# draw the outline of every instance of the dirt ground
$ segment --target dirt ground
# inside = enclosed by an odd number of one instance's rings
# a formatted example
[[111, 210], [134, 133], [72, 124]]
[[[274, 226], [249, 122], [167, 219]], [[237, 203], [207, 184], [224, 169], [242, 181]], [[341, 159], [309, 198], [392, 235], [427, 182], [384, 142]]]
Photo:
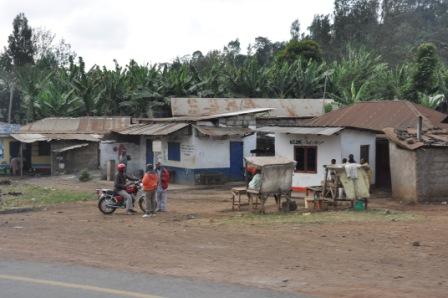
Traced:
[[[236, 283], [285, 291], [306, 293], [316, 297], [446, 297], [448, 292], [448, 205], [431, 205], [405, 206], [383, 199], [372, 200], [372, 208], [384, 208], [413, 216], [407, 217], [381, 216], [362, 221], [362, 214], [356, 214], [356, 220], [351, 220], [351, 213], [345, 212], [324, 221], [302, 221], [298, 219], [314, 215], [296, 213], [286, 217], [289, 221], [282, 222], [282, 215], [275, 216], [275, 220], [256, 215], [247, 215], [247, 211], [231, 212], [229, 191], [224, 189], [208, 189], [204, 190], [177, 190], [169, 193], [168, 212], [146, 220], [139, 216], [127, 216], [121, 209], [111, 216], [104, 216], [98, 210], [94, 201], [60, 204], [35, 212], [0, 215], [0, 257], [72, 263], [94, 266]], [[77, 190], [95, 189], [95, 183], [79, 184], [68, 180], [55, 182], [54, 178], [31, 179], [31, 183]]]

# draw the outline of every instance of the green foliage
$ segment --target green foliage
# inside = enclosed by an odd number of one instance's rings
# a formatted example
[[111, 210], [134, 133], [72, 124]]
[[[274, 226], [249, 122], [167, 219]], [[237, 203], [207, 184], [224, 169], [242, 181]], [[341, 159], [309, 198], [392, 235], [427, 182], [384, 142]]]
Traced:
[[285, 48], [280, 51], [277, 55], [278, 61], [292, 63], [297, 60], [301, 58], [308, 60], [312, 60], [318, 62], [322, 60], [322, 56], [319, 44], [312, 40], [302, 40], [300, 41], [296, 39], [292, 39], [286, 44]]
[[[28, 207], [40, 207], [69, 202], [92, 200], [96, 198], [93, 193], [73, 191], [64, 190], [47, 187], [42, 187], [24, 183], [21, 181], [19, 182], [14, 182], [11, 185], [2, 187], [3, 196], [0, 205], [0, 210]], [[10, 192], [17, 193], [21, 193], [21, 195], [15, 196], [8, 196], [4, 194]]]
[[78, 176], [79, 181], [84, 182], [86, 182], [91, 180], [91, 176], [88, 170], [86, 169], [82, 169], [84, 170], [80, 171], [79, 178]]
[[8, 46], [7, 53], [11, 59], [15, 67], [20, 67], [25, 65], [34, 63], [33, 57], [35, 50], [32, 40], [32, 28], [28, 25], [28, 21], [24, 14], [20, 13], [21, 14], [17, 15], [13, 22], [13, 33], [9, 36], [8, 41]]
[[330, 81], [331, 85], [330, 92], [331, 96], [341, 103], [345, 105], [364, 100], [379, 99], [383, 99], [383, 96], [377, 92], [377, 82], [387, 70], [387, 65], [382, 62], [382, 58], [364, 49], [355, 50], [354, 48], [348, 46], [346, 55], [340, 62], [334, 62], [332, 67], [333, 71]]
[[221, 50], [213, 50], [207, 53], [196, 51], [190, 56], [175, 59], [171, 64], [142, 65], [133, 60], [126, 65], [119, 65], [115, 60], [115, 67], [110, 68], [95, 66], [87, 68], [82, 56], [75, 59], [76, 55], [64, 41], [55, 42], [55, 35], [42, 29], [34, 30], [29, 27], [23, 14], [17, 16], [10, 39], [10, 45], [0, 56], [0, 120], [6, 121], [10, 90], [14, 88], [13, 115], [18, 122], [29, 122], [48, 116], [129, 115], [136, 117], [170, 117], [169, 97], [222, 97], [319, 98], [326, 97], [333, 98], [339, 106], [360, 101], [390, 99], [411, 99], [433, 108], [448, 111], [448, 69], [444, 62], [448, 57], [447, 47], [439, 46], [437, 50], [429, 41], [437, 45], [448, 43], [446, 28], [448, 24], [447, 1], [427, 0], [399, 0], [379, 1], [357, 0], [336, 0], [335, 5], [334, 20], [328, 15], [317, 15], [309, 28], [309, 35], [300, 32], [300, 25], [298, 21], [293, 22], [290, 29], [292, 39], [288, 41], [272, 41], [262, 36], [257, 37], [246, 53], [242, 53], [239, 39], [232, 40]]
[[433, 44], [425, 43], [420, 45], [417, 51], [416, 60], [416, 68], [412, 78], [412, 87], [414, 91], [424, 93], [430, 94], [434, 92], [436, 77], [436, 71], [438, 60], [435, 47]]
[[331, 112], [333, 109], [334, 108], [332, 104], [331, 104], [328, 103], [324, 105], [324, 112], [327, 113]]
[[360, 223], [389, 222], [393, 220], [405, 221], [419, 221], [425, 219], [421, 216], [407, 212], [399, 211], [387, 211], [383, 209], [369, 209], [368, 211], [361, 213], [349, 211], [307, 212], [270, 213], [266, 214], [247, 213], [236, 216], [224, 217], [214, 223], [218, 225], [224, 224], [235, 225], [246, 225], [250, 224], [260, 226], [267, 226], [292, 224], [303, 225], [326, 223], [339, 223], [343, 222], [352, 223], [356, 222]]

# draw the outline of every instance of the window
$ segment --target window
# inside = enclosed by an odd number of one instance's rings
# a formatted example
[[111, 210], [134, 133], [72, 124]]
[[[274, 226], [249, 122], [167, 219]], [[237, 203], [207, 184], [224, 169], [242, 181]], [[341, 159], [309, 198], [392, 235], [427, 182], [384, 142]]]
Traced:
[[180, 161], [180, 143], [176, 142], [168, 142], [168, 160], [176, 161]]
[[50, 148], [50, 143], [46, 142], [38, 142], [38, 155], [41, 156], [49, 156], [50, 154], [51, 149]]
[[364, 159], [367, 163], [371, 163], [369, 161], [369, 153], [370, 145], [361, 145], [360, 148], [360, 159]]
[[294, 149], [294, 153], [295, 161], [297, 162], [296, 167], [296, 171], [298, 172], [309, 173], [317, 173], [317, 147], [306, 147], [296, 146]]

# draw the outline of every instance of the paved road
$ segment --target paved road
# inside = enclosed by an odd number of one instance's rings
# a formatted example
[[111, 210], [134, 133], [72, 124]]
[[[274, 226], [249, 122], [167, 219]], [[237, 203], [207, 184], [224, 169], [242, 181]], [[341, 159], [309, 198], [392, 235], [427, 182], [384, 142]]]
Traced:
[[301, 295], [296, 295], [229, 284], [195, 281], [188, 279], [154, 275], [132, 273], [77, 266], [19, 261], [0, 261], [0, 297], [5, 298], [13, 298], [40, 298], [63, 297], [67, 298], [84, 297], [100, 298], [107, 297], [137, 297], [141, 298], [180, 297], [184, 298], [189, 297], [202, 298], [211, 297], [218, 298], [222, 297], [243, 298], [266, 298], [270, 297], [287, 298], [305, 298]]

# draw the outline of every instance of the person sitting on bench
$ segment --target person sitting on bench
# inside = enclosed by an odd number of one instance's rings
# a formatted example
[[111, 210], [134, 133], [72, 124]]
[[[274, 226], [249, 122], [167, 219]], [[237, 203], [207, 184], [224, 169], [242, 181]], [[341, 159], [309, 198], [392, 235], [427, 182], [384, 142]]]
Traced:
[[259, 169], [257, 169], [254, 176], [253, 177], [249, 183], [248, 188], [248, 189], [257, 190], [257, 191], [260, 190], [261, 184], [261, 170]]

